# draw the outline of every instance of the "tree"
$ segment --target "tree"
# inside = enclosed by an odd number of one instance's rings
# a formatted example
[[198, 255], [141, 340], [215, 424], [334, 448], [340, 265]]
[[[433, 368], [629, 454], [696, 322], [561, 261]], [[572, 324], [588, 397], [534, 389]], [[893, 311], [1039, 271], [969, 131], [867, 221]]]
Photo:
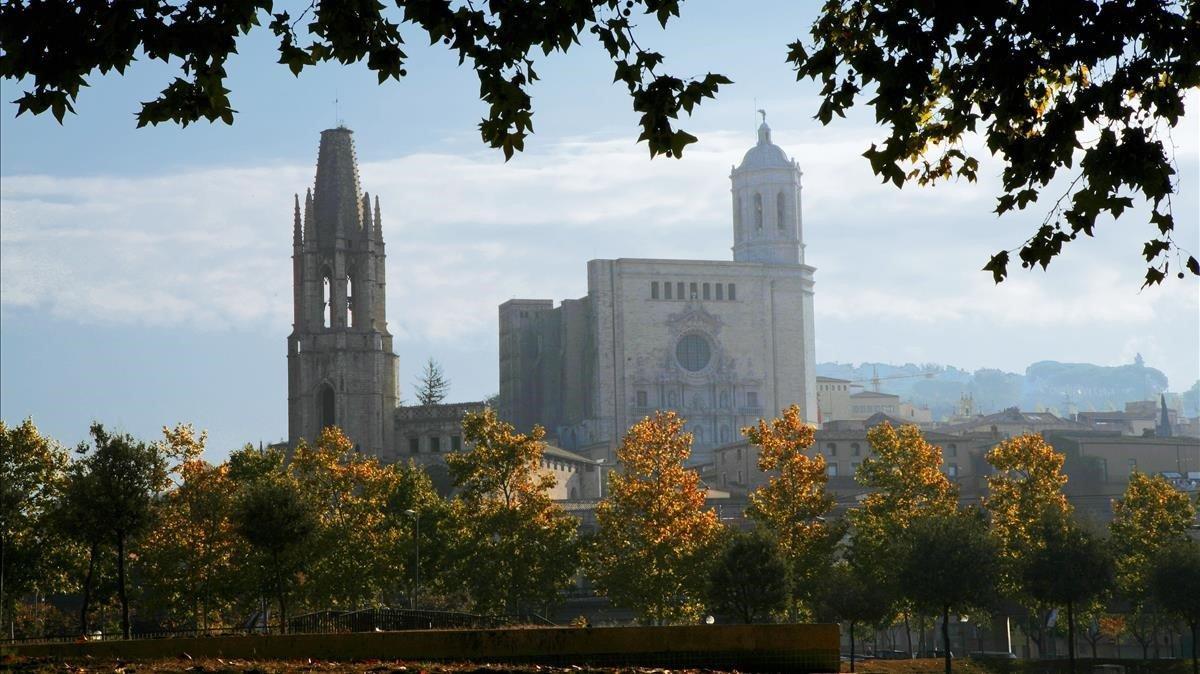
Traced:
[[[897, 581], [895, 560], [901, 536], [910, 523], [919, 517], [953, 513], [957, 506], [957, 488], [941, 471], [941, 449], [926, 441], [916, 426], [907, 424], [897, 428], [886, 422], [870, 429], [867, 436], [874, 454], [862, 462], [856, 474], [857, 481], [870, 491], [859, 506], [848, 512], [847, 519], [851, 527], [854, 543], [850, 551], [851, 561], [879, 583], [893, 587]], [[909, 611], [904, 608], [906, 626]], [[909, 635], [909, 651], [913, 650]]]
[[1113, 580], [1112, 559], [1102, 540], [1072, 522], [1051, 517], [1042, 519], [1038, 536], [1044, 544], [1033, 550], [1023, 568], [1023, 578], [1026, 592], [1037, 601], [1066, 608], [1068, 633], [1068, 651], [1071, 672], [1075, 672], [1075, 635], [1076, 611], [1096, 600], [1111, 587]]
[[388, 530], [389, 558], [393, 563], [390, 575], [392, 579], [404, 578], [408, 597], [429, 597], [431, 587], [435, 592], [449, 590], [451, 578], [447, 571], [453, 560], [451, 552], [456, 525], [450, 505], [440, 496], [426, 470], [411, 460], [406, 463], [394, 463], [386, 468], [391, 472], [390, 489], [386, 496], [384, 507], [384, 522]]
[[876, 625], [895, 615], [891, 608], [895, 600], [890, 594], [887, 587], [846, 562], [840, 562], [829, 568], [817, 593], [817, 614], [821, 619], [847, 623], [850, 643], [850, 671], [855, 672], [856, 638], [856, 627], [861, 624]]
[[298, 581], [297, 575], [305, 568], [318, 525], [315, 509], [301, 492], [297, 483], [289, 476], [283, 475], [259, 479], [245, 486], [239, 496], [233, 514], [233, 520], [237, 531], [251, 547], [255, 557], [254, 573], [262, 590], [277, 600], [280, 613], [280, 633], [287, 633], [288, 598], [294, 591]]
[[711, 609], [720, 613], [732, 614], [744, 623], [767, 622], [773, 615], [786, 611], [791, 597], [791, 570], [777, 539], [760, 531], [749, 533], [736, 532], [726, 538], [724, 547], [710, 575], [708, 595]]
[[364, 456], [337, 427], [329, 427], [322, 430], [315, 446], [302, 442], [295, 449], [288, 470], [297, 487], [314, 509], [317, 525], [313, 535], [313, 553], [307, 558], [305, 591], [314, 605], [354, 609], [371, 600], [378, 600], [395, 568], [389, 539], [395, 528], [386, 520], [386, 502], [392, 491], [395, 473], [381, 466], [377, 458]]
[[[864, 153], [876, 175], [899, 186], [911, 181], [923, 185], [955, 177], [976, 178], [978, 162], [965, 147], [965, 138], [986, 124], [986, 148], [1005, 162], [997, 214], [1031, 205], [1058, 174], [1079, 167], [1066, 191], [1049, 210], [1040, 228], [1018, 248], [1022, 267], [1045, 266], [1081, 233], [1091, 237], [1100, 214], [1118, 217], [1134, 203], [1128, 192], [1137, 193], [1153, 205], [1150, 221], [1156, 231], [1142, 250], [1148, 264], [1145, 285], [1162, 282], [1175, 252], [1171, 200], [1176, 172], [1160, 131], [1176, 126], [1183, 116], [1186, 91], [1200, 85], [1200, 49], [1192, 3], [1156, 2], [1132, 5], [1078, 0], [1052, 3], [996, 2], [981, 6], [950, 3], [879, 3], [868, 0], [830, 0], [811, 29], [812, 44], [792, 43], [788, 57], [799, 77], [821, 80], [823, 100], [816, 117], [825, 125], [854, 105], [859, 94], [869, 95], [876, 120], [890, 129], [887, 138]], [[1010, 251], [1000, 251], [984, 267], [999, 283], [1006, 277]], [[1189, 256], [1185, 266], [1200, 276], [1200, 262]]]
[[163, 451], [177, 460], [171, 471], [177, 481], [176, 486], [161, 497], [156, 524], [146, 537], [141, 558], [147, 593], [151, 601], [167, 612], [172, 623], [208, 630], [226, 607], [235, 590], [237, 538], [231, 521], [237, 486], [230, 478], [228, 465], [213, 466], [202, 459], [207, 434], [197, 435], [191, 425], [181, 424], [164, 430]]
[[537, 426], [528, 434], [517, 433], [511, 424], [500, 421], [491, 407], [464, 417], [462, 434], [470, 450], [445, 456], [459, 494], [451, 504], [459, 528], [456, 536], [455, 573], [469, 593], [478, 611], [493, 613], [523, 611], [550, 603], [568, 586], [579, 565], [579, 550], [575, 520], [550, 499], [549, 492], [556, 478], [542, 471], [544, 430]]
[[1173, 541], [1155, 559], [1151, 569], [1149, 590], [1160, 606], [1169, 613], [1175, 615], [1189, 626], [1191, 634], [1191, 657], [1193, 674], [1200, 674], [1200, 661], [1197, 656], [1197, 641], [1200, 624], [1200, 582], [1200, 545], [1193, 541]]
[[609, 496], [596, 505], [598, 531], [589, 554], [588, 572], [598, 589], [618, 605], [631, 608], [645, 620], [658, 624], [697, 620], [701, 615], [709, 563], [719, 542], [720, 523], [715, 512], [705, 506], [705, 491], [696, 472], [683, 467], [691, 449], [692, 435], [681, 431], [685, 422], [673, 412], [659, 412], [632, 425], [617, 452], [620, 470], [609, 473]]
[[897, 574], [904, 594], [918, 609], [942, 615], [942, 643], [947, 674], [952, 671], [950, 649], [949, 618], [952, 608], [960, 611], [986, 607], [993, 601], [998, 574], [996, 546], [988, 534], [986, 522], [981, 513], [971, 510], [955, 509], [951, 511], [923, 515], [913, 520], [903, 533], [897, 563]]
[[407, 76], [404, 41], [394, 17], [424, 33], [432, 44], [440, 42], [478, 75], [481, 100], [490, 106], [479, 126], [482, 140], [508, 157], [523, 149], [525, 136], [532, 131], [532, 102], [527, 89], [539, 78], [534, 66], [540, 55], [567, 51], [583, 37], [591, 34], [612, 60], [616, 77], [628, 90], [651, 153], [677, 157], [695, 137], [671, 126], [681, 110], [688, 113], [730, 79], [712, 73], [691, 81], [660, 73], [663, 55], [643, 49], [633, 35], [632, 13], [644, 11], [665, 27], [670, 17], [679, 15], [678, 0], [596, 0], [574, 3], [546, 3], [527, 0], [473, 5], [441, 0], [397, 0], [398, 18], [380, 2], [347, 7], [337, 3], [314, 3], [293, 18], [287, 11], [273, 13], [271, 0], [230, 0], [215, 8], [199, 1], [79, 4], [62, 0], [47, 2], [10, 2], [0, 5], [0, 77], [27, 81], [29, 87], [17, 101], [19, 113], [49, 111], [61, 122], [94, 71], [122, 73], [142, 51], [151, 59], [178, 59], [182, 72], [156, 99], [142, 104], [138, 126], [171, 120], [185, 125], [202, 118], [231, 124], [235, 113], [225, 87], [227, 58], [236, 51], [238, 39], [269, 19], [269, 28], [279, 40], [279, 62], [298, 75], [304, 68], [328, 61], [349, 63], [365, 61], [381, 82]]
[[[81, 458], [71, 462], [67, 468], [66, 479], [62, 493], [55, 506], [51, 518], [54, 528], [62, 538], [85, 547], [87, 562], [80, 585], [82, 591], [80, 614], [80, 635], [89, 635], [89, 611], [92, 600], [92, 593], [101, 546], [107, 538], [103, 520], [105, 514], [98, 509], [101, 497], [99, 481], [93, 473], [89, 462]], [[76, 451], [83, 453], [87, 448], [81, 445]]]
[[65, 485], [67, 467], [69, 459], [67, 452], [52, 439], [41, 434], [31, 419], [27, 418], [19, 426], [9, 427], [0, 420], [0, 625], [14, 621], [17, 597], [39, 589], [44, 592], [61, 585], [53, 551], [60, 543], [50, 522], [55, 503]]
[[1159, 553], [1173, 542], [1187, 540], [1187, 529], [1195, 521], [1196, 509], [1186, 494], [1178, 491], [1161, 476], [1149, 476], [1140, 472], [1133, 472], [1123, 497], [1113, 503], [1113, 518], [1110, 524], [1110, 536], [1114, 555], [1117, 586], [1136, 605], [1149, 598], [1148, 588], [1153, 561]]
[[433, 358], [429, 358], [425, 365], [421, 375], [414, 383], [417, 398], [419, 405], [435, 405], [444, 400], [449, 390], [450, 382], [445, 376], [440, 366]]
[[86, 492], [90, 502], [83, 505], [93, 509], [101, 528], [111, 538], [116, 554], [118, 596], [121, 606], [121, 625], [124, 638], [131, 638], [127, 584], [127, 562], [130, 552], [130, 542], [148, 530], [153, 522], [156, 496], [168, 486], [167, 459], [159, 446], [137, 440], [128, 434], [111, 434], [98, 422], [90, 427], [95, 447], [82, 459], [86, 464], [91, 488]]
[[[990, 517], [991, 531], [999, 546], [1001, 569], [1001, 584], [1006, 593], [1020, 597], [1025, 588], [1024, 567], [1031, 555], [1044, 547], [1046, 542], [1039, 535], [1046, 533], [1045, 521], [1066, 522], [1072, 510], [1062, 490], [1068, 479], [1062, 472], [1065, 458], [1039, 435], [1027, 434], [1002, 441], [987, 453], [986, 458], [994, 472], [987, 477], [988, 490], [982, 502]], [[1037, 640], [1040, 649], [1044, 643], [1044, 617], [1049, 608], [1026, 595], [1027, 613], [1025, 632]]]
[[826, 491], [827, 478], [824, 457], [804, 454], [814, 441], [813, 428], [801, 421], [799, 407], [792, 404], [782, 415], [769, 423], [760, 419], [757, 425], [742, 429], [750, 443], [759, 447], [758, 469], [771, 474], [766, 484], [750, 494], [747, 515], [777, 536], [782, 550], [792, 564], [797, 592], [808, 599], [817, 579], [831, 563], [833, 549], [840, 532], [826, 524], [825, 517], [833, 509], [834, 501]]

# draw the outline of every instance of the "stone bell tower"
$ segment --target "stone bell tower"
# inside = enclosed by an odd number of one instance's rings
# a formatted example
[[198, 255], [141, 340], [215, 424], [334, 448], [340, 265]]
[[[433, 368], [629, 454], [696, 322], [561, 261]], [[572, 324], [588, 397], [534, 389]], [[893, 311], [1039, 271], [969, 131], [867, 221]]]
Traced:
[[295, 201], [293, 247], [294, 324], [288, 340], [289, 416], [289, 445], [294, 447], [301, 438], [313, 443], [325, 426], [339, 426], [360, 450], [381, 457], [393, 452], [392, 429], [394, 409], [397, 405], [397, 359], [386, 323], [385, 300], [385, 257], [378, 197], [373, 208], [369, 195], [361, 192], [351, 130], [340, 127], [322, 131], [314, 187], [307, 192], [302, 208], [298, 194]]
[[732, 185], [734, 238], [733, 252], [735, 261], [772, 263], [777, 264], [804, 264], [801, 210], [801, 172], [795, 161], [788, 158], [784, 151], [771, 141], [771, 130], [766, 122], [766, 112], [759, 110], [764, 119], [758, 129], [757, 144], [746, 153], [741, 164], [732, 169], [730, 176]]

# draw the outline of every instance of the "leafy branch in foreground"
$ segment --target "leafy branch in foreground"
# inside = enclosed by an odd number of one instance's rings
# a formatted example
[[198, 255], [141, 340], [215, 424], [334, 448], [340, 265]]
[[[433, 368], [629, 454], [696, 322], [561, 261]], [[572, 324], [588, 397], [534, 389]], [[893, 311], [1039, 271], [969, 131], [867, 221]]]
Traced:
[[869, 91], [877, 122], [889, 128], [890, 136], [864, 153], [876, 174], [900, 187], [908, 181], [923, 185], [954, 177], [976, 180], [979, 162], [964, 149], [963, 138], [982, 127], [987, 149], [1005, 162], [996, 214], [1029, 207], [1060, 172], [1078, 168], [1078, 174], [1033, 235], [1017, 248], [996, 253], [984, 267], [998, 284], [1007, 277], [1010, 252], [1017, 252], [1023, 268], [1045, 267], [1081, 233], [1092, 237], [1099, 215], [1118, 217], [1134, 204], [1131, 194], [1144, 198], [1153, 207], [1148, 221], [1157, 230], [1142, 248], [1147, 267], [1144, 286], [1163, 282], [1175, 257], [1177, 271], [1200, 275], [1200, 262], [1175, 245], [1171, 195], [1179, 189], [1168, 143], [1160, 135], [1183, 119], [1186, 91], [1200, 85], [1200, 43], [1196, 2], [1099, 3], [1092, 0], [938, 3], [912, 1], [828, 0], [811, 30], [812, 46], [794, 41], [787, 56], [801, 78], [821, 80], [823, 100], [816, 116], [824, 125], [853, 106], [860, 93]]
[[532, 131], [532, 102], [527, 89], [538, 77], [534, 67], [537, 57], [568, 51], [586, 33], [592, 34], [614, 63], [615, 78], [627, 87], [651, 154], [678, 157], [697, 138], [672, 126], [681, 110], [689, 114], [700, 101], [715, 96], [719, 85], [732, 83], [727, 77], [710, 73], [698, 79], [683, 79], [657, 71], [665, 57], [639, 47], [630, 18], [635, 11], [652, 16], [662, 26], [679, 13], [679, 0], [595, 0], [569, 3], [516, 0], [476, 4], [436, 0], [395, 0], [396, 18], [383, 3], [313, 2], [295, 18], [285, 10], [274, 14], [272, 0], [229, 0], [217, 3], [200, 0], [118, 0], [95, 3], [49, 0], [4, 2], [0, 7], [0, 77], [27, 81], [29, 87], [17, 101], [18, 114], [50, 112], [61, 122], [92, 74], [123, 73], [140, 54], [164, 61], [179, 59], [181, 73], [153, 100], [142, 103], [137, 126], [172, 121], [185, 125], [201, 118], [231, 124], [235, 114], [226, 84], [226, 60], [237, 51], [237, 41], [269, 19], [269, 28], [279, 41], [279, 62], [297, 76], [307, 67], [334, 60], [344, 64], [365, 62], [381, 83], [408, 75], [401, 23], [421, 29], [433, 44], [440, 42], [475, 71], [488, 113], [478, 126], [483, 141], [511, 158]]

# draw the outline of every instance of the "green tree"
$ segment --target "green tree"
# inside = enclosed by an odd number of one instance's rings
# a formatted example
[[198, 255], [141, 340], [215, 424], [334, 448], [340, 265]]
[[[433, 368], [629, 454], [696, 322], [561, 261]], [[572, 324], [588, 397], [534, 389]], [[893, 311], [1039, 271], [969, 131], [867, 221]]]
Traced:
[[1200, 661], [1197, 656], [1198, 627], [1200, 627], [1200, 584], [1200, 545], [1193, 541], [1174, 541], [1155, 557], [1151, 570], [1149, 590], [1160, 606], [1187, 624], [1191, 633], [1191, 657], [1193, 674], [1200, 674]]
[[1044, 543], [1031, 552], [1023, 569], [1025, 591], [1036, 600], [1045, 604], [1065, 607], [1067, 616], [1067, 639], [1071, 673], [1075, 671], [1076, 617], [1078, 609], [1088, 606], [1110, 589], [1113, 582], [1113, 562], [1103, 540], [1070, 521], [1051, 517], [1040, 522], [1038, 536]]
[[1113, 503], [1113, 518], [1110, 524], [1110, 536], [1115, 562], [1117, 586], [1125, 596], [1138, 605], [1148, 598], [1149, 579], [1153, 561], [1159, 553], [1173, 542], [1186, 540], [1188, 527], [1196, 520], [1196, 508], [1186, 494], [1178, 491], [1161, 476], [1151, 476], [1135, 471], [1131, 476], [1124, 495]]
[[923, 515], [913, 520], [901, 536], [899, 553], [896, 560], [898, 578], [903, 595], [919, 610], [941, 616], [945, 672], [949, 674], [952, 670], [950, 650], [949, 617], [952, 610], [960, 612], [989, 606], [994, 599], [998, 577], [997, 548], [988, 531], [984, 517], [977, 511], [956, 509], [951, 511]]
[[850, 671], [854, 673], [856, 665], [856, 628], [860, 625], [876, 625], [895, 615], [892, 609], [895, 601], [887, 586], [848, 563], [840, 562], [831, 567], [822, 579], [822, 583], [817, 594], [817, 615], [819, 619], [847, 623], [850, 643]]
[[742, 429], [750, 443], [758, 447], [758, 468], [769, 475], [767, 483], [750, 494], [747, 515], [775, 535], [793, 568], [794, 588], [799, 599], [809, 603], [817, 581], [832, 562], [832, 554], [841, 531], [838, 527], [827, 525], [825, 518], [833, 509], [834, 501], [826, 491], [827, 477], [824, 458], [820, 455], [812, 456], [805, 453], [813, 444], [814, 428], [802, 422], [798, 406], [792, 404], [780, 417], [767, 422], [760, 419], [757, 425]]
[[240, 493], [233, 512], [233, 519], [237, 533], [251, 546], [255, 558], [253, 572], [262, 591], [277, 600], [280, 614], [280, 633], [287, 633], [288, 601], [299, 583], [298, 576], [306, 566], [319, 524], [314, 507], [301, 492], [296, 482], [287, 475], [260, 479], [246, 485]]
[[448, 394], [450, 382], [445, 376], [441, 367], [431, 356], [426, 363], [421, 374], [414, 383], [414, 388], [419, 405], [434, 405], [443, 401]]
[[395, 463], [386, 468], [392, 473], [389, 492], [385, 496], [384, 521], [388, 535], [386, 542], [392, 564], [390, 575], [393, 580], [404, 579], [402, 585], [410, 598], [452, 592], [452, 578], [447, 571], [453, 561], [452, 551], [456, 532], [456, 524], [450, 504], [439, 495], [429, 474], [412, 460], [406, 463]]
[[530, 434], [517, 433], [510, 424], [500, 421], [490, 407], [481, 412], [468, 414], [463, 420], [463, 436], [470, 450], [445, 456], [459, 493], [451, 503], [459, 529], [456, 537], [455, 574], [468, 591], [477, 610], [491, 612], [526, 611], [552, 602], [570, 583], [579, 566], [579, 546], [576, 521], [550, 499], [549, 491], [554, 485], [554, 476], [542, 470], [543, 430], [536, 426]]
[[650, 15], [663, 26], [679, 13], [678, 0], [595, 0], [571, 3], [547, 3], [528, 0], [466, 4], [443, 0], [395, 0], [399, 13], [388, 12], [385, 4], [314, 3], [295, 16], [286, 11], [273, 13], [271, 0], [228, 0], [215, 7], [198, 1], [82, 4], [58, 0], [50, 2], [6, 2], [0, 6], [0, 77], [25, 81], [28, 88], [17, 101], [18, 113], [50, 111], [60, 122], [95, 71], [123, 73], [141, 52], [151, 59], [178, 60], [182, 73], [138, 113], [138, 126], [171, 120], [185, 124], [202, 119], [232, 123], [235, 112], [227, 94], [225, 61], [236, 51], [238, 40], [266, 20], [279, 42], [279, 61], [297, 75], [305, 68], [333, 60], [343, 63], [363, 62], [383, 81], [405, 77], [408, 57], [396, 18], [447, 49], [477, 74], [481, 99], [489, 108], [479, 127], [482, 141], [510, 156], [523, 149], [525, 136], [532, 131], [532, 101], [527, 89], [539, 78], [534, 63], [553, 52], [565, 52], [590, 35], [611, 58], [617, 81], [627, 88], [651, 155], [680, 156], [685, 146], [697, 139], [672, 125], [681, 111], [691, 114], [693, 107], [731, 81], [715, 73], [690, 81], [660, 72], [664, 56], [641, 48], [633, 34], [633, 11]]
[[588, 556], [588, 573], [600, 591], [610, 597], [615, 604], [633, 609], [644, 620], [659, 624], [679, 621], [690, 622], [700, 618], [711, 561], [715, 556], [721, 526], [714, 511], [705, 507], [705, 490], [701, 487], [698, 473], [683, 466], [691, 451], [692, 435], [681, 431], [685, 422], [673, 412], [659, 412], [632, 425], [617, 452], [620, 469], [609, 474], [609, 496], [597, 505], [598, 531]]
[[55, 562], [58, 556], [53, 550], [62, 544], [50, 522], [55, 504], [65, 485], [69, 457], [67, 452], [52, 439], [41, 434], [31, 419], [27, 418], [20, 425], [9, 427], [0, 420], [0, 627], [15, 620], [16, 598], [34, 591], [48, 592], [62, 587], [61, 570]]
[[152, 526], [155, 515], [155, 498], [169, 485], [166, 456], [158, 445], [137, 440], [128, 434], [110, 434], [99, 422], [91, 426], [94, 447], [82, 460], [86, 463], [92, 488], [87, 492], [92, 501], [89, 505], [99, 516], [99, 523], [115, 546], [118, 596], [121, 607], [121, 627], [124, 638], [131, 639], [127, 578], [127, 563], [131, 550], [131, 543]]
[[723, 549], [711, 572], [708, 593], [710, 608], [720, 613], [733, 615], [744, 623], [767, 622], [775, 615], [786, 611], [791, 597], [791, 570], [777, 540], [770, 535], [757, 531], [748, 533], [736, 532], [726, 538]]
[[[55, 505], [51, 520], [53, 527], [63, 539], [84, 547], [86, 551], [86, 568], [78, 570], [82, 575], [79, 581], [81, 592], [81, 602], [79, 627], [82, 636], [90, 633], [89, 611], [92, 605], [97, 567], [102, 546], [107, 537], [103, 521], [104, 513], [98, 509], [101, 498], [99, 481], [93, 473], [89, 462], [79, 457], [68, 466], [66, 480], [61, 496]], [[81, 446], [77, 451], [83, 452], [85, 447]]]
[[[860, 94], [869, 96], [877, 121], [888, 129], [887, 138], [864, 153], [876, 175], [899, 186], [911, 181], [923, 185], [954, 177], [976, 178], [979, 163], [966, 148], [966, 138], [982, 127], [988, 151], [1005, 161], [997, 214], [1030, 205], [1061, 171], [1075, 176], [1033, 235], [1018, 247], [1022, 267], [1045, 266], [1081, 233], [1091, 237], [1101, 214], [1117, 217], [1134, 204], [1128, 193], [1136, 193], [1152, 204], [1150, 222], [1155, 231], [1142, 250], [1147, 263], [1146, 284], [1162, 282], [1174, 252], [1171, 200], [1176, 173], [1163, 132], [1182, 120], [1186, 91], [1200, 85], [1200, 50], [1193, 3], [1006, 2], [974, 4], [829, 0], [811, 29], [812, 44], [792, 43], [788, 57], [799, 77], [821, 80], [823, 100], [816, 117], [826, 124], [853, 106]], [[1010, 252], [1001, 250], [985, 266], [999, 283], [1006, 277]], [[1185, 267], [1200, 276], [1200, 262], [1188, 256]]]

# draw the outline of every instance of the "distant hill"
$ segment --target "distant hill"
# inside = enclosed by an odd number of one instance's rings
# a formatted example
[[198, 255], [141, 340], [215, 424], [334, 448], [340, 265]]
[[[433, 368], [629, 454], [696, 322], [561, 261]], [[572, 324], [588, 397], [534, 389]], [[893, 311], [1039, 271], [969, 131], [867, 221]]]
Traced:
[[[989, 413], [1013, 406], [1028, 410], [1049, 410], [1065, 415], [1074, 410], [1087, 411], [1122, 410], [1126, 402], [1154, 399], [1167, 390], [1168, 380], [1162, 371], [1146, 366], [1140, 355], [1132, 364], [1118, 366], [1042, 361], [1032, 364], [1021, 374], [992, 369], [982, 369], [971, 372], [950, 366], [933, 363], [896, 365], [885, 363], [817, 363], [817, 375], [852, 380], [871, 390], [877, 378], [879, 390], [897, 395], [918, 405], [930, 408], [936, 420], [954, 415], [964, 396], [971, 396], [976, 412]], [[1200, 381], [1184, 394], [1171, 396], [1186, 416], [1200, 415]]]

